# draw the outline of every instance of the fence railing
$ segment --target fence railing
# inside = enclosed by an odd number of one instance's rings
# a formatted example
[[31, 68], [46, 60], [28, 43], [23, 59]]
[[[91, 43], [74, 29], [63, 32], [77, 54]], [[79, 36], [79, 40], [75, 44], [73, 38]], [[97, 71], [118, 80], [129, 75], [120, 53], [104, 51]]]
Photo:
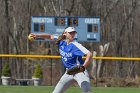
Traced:
[[[38, 55], [24, 54], [0, 54], [0, 57], [12, 57], [25, 58], [50, 58], [57, 59], [61, 58], [61, 56], [57, 56], [47, 55]], [[94, 59], [101, 60], [132, 60], [136, 61], [140, 60], [140, 57], [135, 58], [125, 57], [99, 57], [95, 56], [97, 57], [93, 56], [92, 58]], [[83, 58], [85, 58], [84, 56]]]

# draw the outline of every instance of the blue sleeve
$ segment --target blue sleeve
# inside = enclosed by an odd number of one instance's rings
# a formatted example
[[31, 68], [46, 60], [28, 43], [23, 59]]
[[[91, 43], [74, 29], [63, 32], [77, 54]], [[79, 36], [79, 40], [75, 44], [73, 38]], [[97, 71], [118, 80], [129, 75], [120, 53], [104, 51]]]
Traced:
[[86, 54], [84, 53], [79, 49], [77, 47], [74, 52], [74, 55], [79, 56], [84, 56]]
[[54, 39], [52, 40], [57, 40], [58, 38], [58, 36], [54, 36]]

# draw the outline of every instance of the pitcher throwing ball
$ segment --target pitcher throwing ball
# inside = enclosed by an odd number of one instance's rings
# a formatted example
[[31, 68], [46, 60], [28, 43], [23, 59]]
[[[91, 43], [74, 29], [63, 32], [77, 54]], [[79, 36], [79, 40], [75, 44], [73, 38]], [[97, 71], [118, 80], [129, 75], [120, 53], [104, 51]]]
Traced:
[[[49, 34], [31, 34], [33, 38], [45, 38], [56, 41], [57, 46], [58, 44], [60, 54], [62, 59], [62, 61], [65, 67], [66, 67], [66, 71], [64, 75], [61, 78], [55, 88], [53, 92], [54, 93], [64, 93], [64, 92], [71, 84], [73, 80], [76, 80], [78, 84], [82, 90], [83, 93], [92, 93], [91, 90], [90, 81], [88, 73], [86, 69], [90, 62], [92, 58], [92, 55], [90, 51], [88, 50], [83, 46], [79, 43], [74, 40], [74, 38], [77, 33], [74, 27], [67, 27], [62, 35], [62, 36], [57, 37]], [[84, 61], [81, 57], [85, 55], [86, 55], [86, 59]]]

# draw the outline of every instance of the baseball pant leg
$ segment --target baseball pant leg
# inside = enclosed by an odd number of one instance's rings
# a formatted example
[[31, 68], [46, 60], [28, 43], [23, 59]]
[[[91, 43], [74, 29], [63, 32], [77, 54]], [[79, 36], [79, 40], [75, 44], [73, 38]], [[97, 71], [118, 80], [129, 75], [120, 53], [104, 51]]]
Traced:
[[92, 93], [91, 90], [90, 81], [89, 76], [87, 70], [84, 70], [86, 71], [76, 74], [74, 78], [78, 83], [78, 84], [82, 90], [83, 92], [84, 93]]
[[65, 73], [61, 78], [57, 84], [53, 92], [54, 93], [64, 93], [65, 90], [71, 85], [72, 81], [73, 79], [74, 81], [73, 76], [69, 75], [68, 75]]

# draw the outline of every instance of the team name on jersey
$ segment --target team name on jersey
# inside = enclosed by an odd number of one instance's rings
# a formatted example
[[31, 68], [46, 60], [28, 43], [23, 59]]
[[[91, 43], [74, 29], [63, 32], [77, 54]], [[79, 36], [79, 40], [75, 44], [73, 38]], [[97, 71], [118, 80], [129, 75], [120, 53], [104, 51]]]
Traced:
[[69, 53], [62, 51], [64, 50], [59, 49], [61, 55], [67, 57], [72, 57], [72, 53], [69, 52]]

